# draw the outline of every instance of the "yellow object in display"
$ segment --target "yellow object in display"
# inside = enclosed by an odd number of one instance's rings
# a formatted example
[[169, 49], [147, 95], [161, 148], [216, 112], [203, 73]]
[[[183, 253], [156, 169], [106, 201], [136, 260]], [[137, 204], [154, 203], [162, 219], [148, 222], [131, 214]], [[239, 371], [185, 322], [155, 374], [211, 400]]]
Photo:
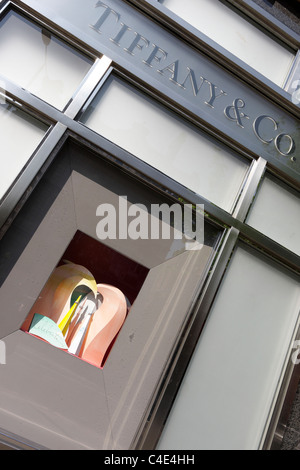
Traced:
[[59, 325], [59, 327], [65, 337], [72, 319], [75, 313], [82, 296], [79, 296], [76, 302], [74, 303], [69, 311]]

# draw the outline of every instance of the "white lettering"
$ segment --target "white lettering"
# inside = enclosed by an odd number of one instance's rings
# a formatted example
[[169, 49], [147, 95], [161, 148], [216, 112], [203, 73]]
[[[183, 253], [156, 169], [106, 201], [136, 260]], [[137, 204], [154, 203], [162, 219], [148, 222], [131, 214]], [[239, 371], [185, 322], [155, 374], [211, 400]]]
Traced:
[[144, 204], [136, 204], [128, 205], [126, 195], [119, 198], [119, 220], [117, 224], [117, 211], [112, 204], [103, 204], [99, 205], [96, 211], [96, 216], [101, 218], [96, 227], [96, 232], [98, 239], [103, 240], [110, 239], [117, 240], [117, 226], [119, 230], [119, 239], [144, 240], [150, 239], [155, 240], [186, 240], [185, 246], [186, 250], [199, 250], [203, 247], [204, 233], [204, 205], [198, 205], [194, 206], [187, 204], [183, 205], [179, 204], [174, 204], [170, 206], [167, 204], [152, 204], [150, 213]]
[[98, 239], [102, 240], [111, 239], [115, 239], [117, 238], [116, 215], [116, 211], [113, 205], [109, 204], [102, 204], [97, 208], [96, 215], [104, 218], [98, 223], [96, 228], [96, 232]]
[[[169, 206], [167, 204], [155, 205], [152, 205], [151, 212], [153, 219], [151, 225], [151, 239], [159, 239], [160, 237], [165, 240], [171, 238], [171, 224], [174, 228], [174, 239], [182, 239], [182, 209], [180, 205], [176, 204]], [[160, 236], [160, 214], [162, 218], [162, 233]], [[171, 218], [171, 214], [173, 214], [173, 223]]]
[[123, 456], [121, 457], [117, 456], [114, 454], [113, 454], [109, 457], [110, 456], [105, 457], [104, 462], [105, 465], [129, 465], [133, 468], [135, 468], [138, 462], [139, 457], [133, 457], [129, 456], [127, 457]]
[[128, 235], [131, 240], [135, 240], [142, 239], [146, 240], [149, 239], [148, 228], [148, 216], [149, 216], [146, 205], [141, 204], [130, 205], [128, 212], [128, 217], [135, 217], [135, 219], [130, 222], [128, 229]]

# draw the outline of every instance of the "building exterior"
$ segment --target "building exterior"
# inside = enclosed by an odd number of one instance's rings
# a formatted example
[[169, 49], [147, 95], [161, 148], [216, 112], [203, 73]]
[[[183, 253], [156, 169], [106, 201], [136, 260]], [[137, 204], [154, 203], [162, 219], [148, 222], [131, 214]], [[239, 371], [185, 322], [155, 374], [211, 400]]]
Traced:
[[[0, 183], [0, 308], [0, 440], [5, 448], [25, 449], [116, 450], [252, 450], [296, 448], [300, 443], [298, 392], [299, 377], [300, 243], [299, 191], [300, 183], [300, 67], [299, 2], [282, 3], [248, 0], [11, 0], [0, 1], [0, 123], [2, 175]], [[87, 315], [87, 296], [91, 294], [91, 310]]]

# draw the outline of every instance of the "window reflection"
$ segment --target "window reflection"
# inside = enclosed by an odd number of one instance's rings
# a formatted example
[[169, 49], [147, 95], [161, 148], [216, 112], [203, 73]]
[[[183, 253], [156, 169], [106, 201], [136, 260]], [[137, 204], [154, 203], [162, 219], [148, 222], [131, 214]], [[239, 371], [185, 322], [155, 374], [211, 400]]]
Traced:
[[54, 36], [53, 34], [28, 20], [12, 10], [0, 21], [0, 73], [35, 95], [62, 110], [67, 104], [92, 65], [92, 61]]
[[43, 139], [49, 127], [23, 111], [4, 101], [0, 105], [0, 132], [1, 146], [0, 159], [1, 165], [6, 171], [2, 172], [0, 184], [0, 199], [1, 199], [27, 163], [31, 156]]
[[234, 253], [217, 295], [173, 407], [158, 447], [159, 450], [176, 449], [227, 450], [254, 450], [259, 448], [265, 427], [278, 386], [294, 329], [299, 320], [300, 292], [298, 278], [241, 244]]
[[300, 198], [299, 193], [290, 189], [287, 185], [282, 184], [279, 180], [268, 175], [263, 181], [248, 217], [247, 222], [248, 224], [300, 256], [300, 247], [299, 243], [300, 237]]

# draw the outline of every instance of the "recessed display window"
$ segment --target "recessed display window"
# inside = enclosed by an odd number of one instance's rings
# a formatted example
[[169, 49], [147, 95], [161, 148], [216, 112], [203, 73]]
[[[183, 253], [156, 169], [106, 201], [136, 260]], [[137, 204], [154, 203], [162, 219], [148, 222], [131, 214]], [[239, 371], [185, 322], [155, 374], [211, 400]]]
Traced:
[[91, 59], [58, 38], [46, 29], [30, 21], [24, 16], [14, 11], [11, 11], [0, 20], [0, 73], [7, 78], [60, 110], [64, 109], [68, 103], [93, 64]]
[[83, 233], [78, 230], [58, 265], [49, 278], [23, 325], [22, 330], [47, 342], [52, 345], [97, 367], [103, 367], [110, 350], [149, 271], [148, 269]]
[[[0, 338], [6, 349], [6, 367], [0, 367], [0, 415], [1, 427], [14, 434], [25, 436], [37, 445], [50, 449], [130, 449], [165, 375], [168, 364], [182, 338], [194, 304], [207, 277], [223, 232], [209, 221], [205, 222], [203, 243], [196, 245], [196, 249], [187, 249], [184, 240], [173, 236], [153, 238], [138, 237], [138, 209], [147, 212], [147, 220], [154, 223], [158, 218], [149, 210], [155, 205], [172, 205], [174, 200], [159, 192], [104, 158], [100, 151], [94, 151], [70, 136], [58, 151], [49, 168], [23, 205], [0, 241]], [[84, 323], [89, 323], [89, 312], [83, 308], [91, 306], [97, 334], [99, 329], [101, 307], [112, 306], [115, 321], [103, 351], [92, 357], [79, 349], [86, 339]], [[133, 238], [117, 232], [117, 237], [99, 238], [99, 224], [106, 216], [99, 216], [99, 208], [116, 208], [117, 220], [126, 204], [128, 221], [134, 221], [136, 229]], [[62, 289], [46, 294], [46, 289], [58, 273], [63, 279]], [[55, 337], [66, 342], [70, 352], [48, 342]], [[72, 307], [77, 308], [86, 295], [86, 304], [72, 316]], [[50, 330], [44, 330], [42, 322], [49, 326], [49, 317], [52, 322]], [[170, 220], [161, 225], [165, 228], [175, 224]], [[115, 303], [104, 306], [108, 296]], [[64, 282], [70, 283], [66, 294]], [[115, 313], [120, 306], [120, 319]], [[82, 334], [77, 336], [82, 325]]]

